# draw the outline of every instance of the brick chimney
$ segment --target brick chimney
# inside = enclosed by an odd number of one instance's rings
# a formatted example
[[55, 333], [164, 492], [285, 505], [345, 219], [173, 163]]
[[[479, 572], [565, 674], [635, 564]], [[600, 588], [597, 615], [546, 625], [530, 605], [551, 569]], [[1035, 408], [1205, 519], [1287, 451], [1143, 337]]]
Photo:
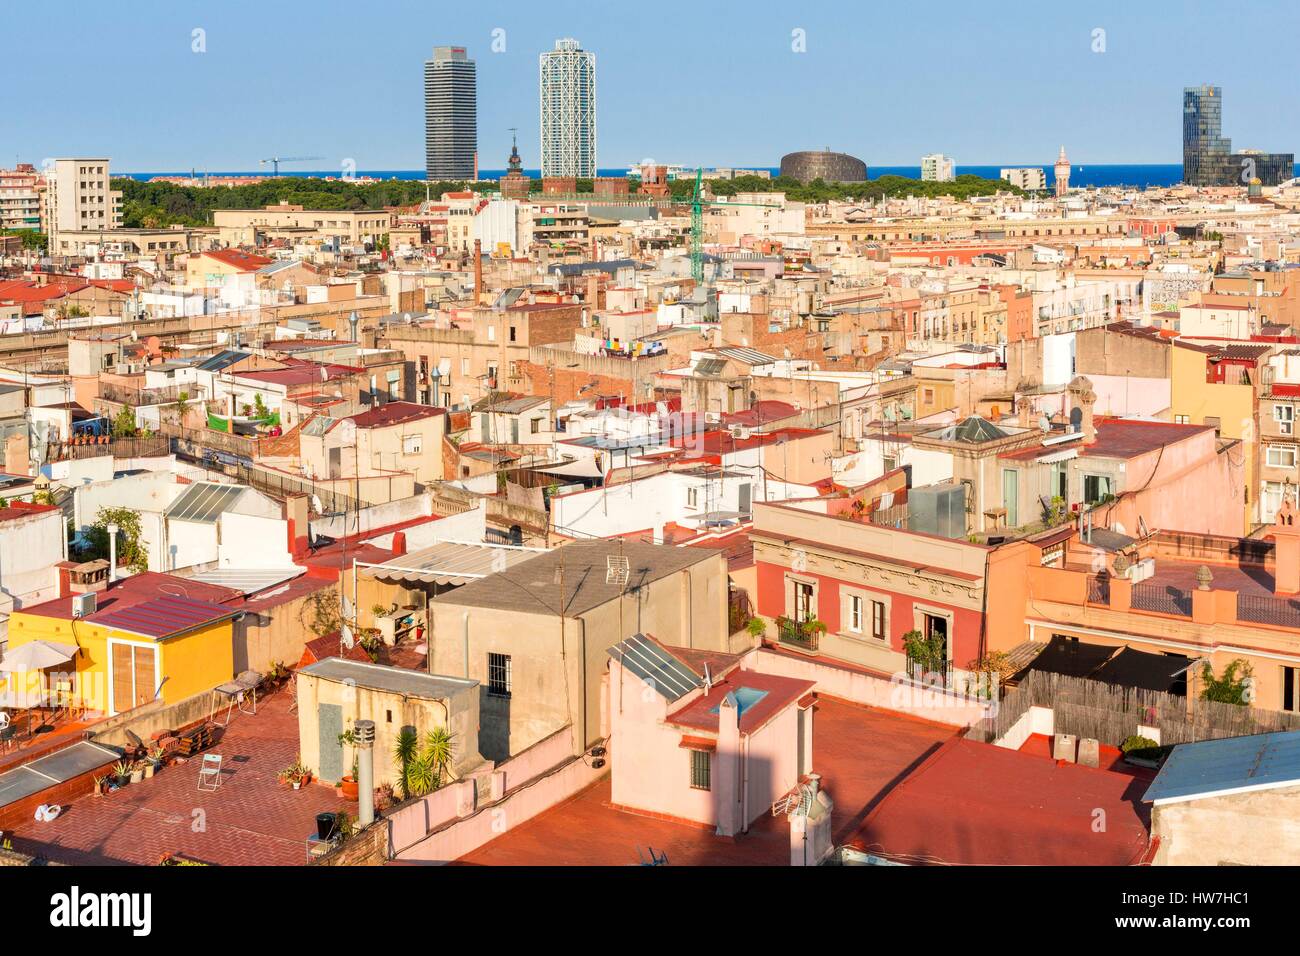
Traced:
[[475, 306], [481, 305], [483, 290], [482, 260], [481, 253], [481, 240], [475, 238], [474, 243], [474, 302]]

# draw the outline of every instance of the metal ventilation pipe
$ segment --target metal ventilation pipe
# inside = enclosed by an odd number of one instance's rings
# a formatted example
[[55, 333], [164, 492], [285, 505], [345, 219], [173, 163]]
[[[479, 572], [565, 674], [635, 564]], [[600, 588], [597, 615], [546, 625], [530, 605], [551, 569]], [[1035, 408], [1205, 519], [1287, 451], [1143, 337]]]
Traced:
[[110, 583], [116, 581], [117, 577], [117, 537], [119, 530], [117, 523], [109, 523], [106, 529], [109, 535], [110, 543], [109, 573], [108, 578]]
[[358, 815], [358, 822], [361, 828], [373, 823], [375, 815], [374, 792], [374, 769], [373, 750], [375, 738], [375, 723], [370, 720], [357, 720], [354, 725], [357, 737], [359, 806]]

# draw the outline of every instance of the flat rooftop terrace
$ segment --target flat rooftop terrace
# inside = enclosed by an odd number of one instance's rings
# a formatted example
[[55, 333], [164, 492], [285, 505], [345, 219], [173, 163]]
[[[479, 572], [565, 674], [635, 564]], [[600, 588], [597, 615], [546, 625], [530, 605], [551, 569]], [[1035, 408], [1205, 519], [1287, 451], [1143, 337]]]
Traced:
[[[525, 823], [458, 860], [457, 864], [497, 866], [636, 865], [639, 849], [648, 857], [648, 846], [667, 855], [669, 865], [789, 865], [789, 821], [766, 814], [753, 823], [748, 834], [735, 838], [719, 838], [709, 829], [651, 817], [610, 807], [610, 780], [607, 776], [567, 801]], [[822, 776], [822, 785], [834, 801], [832, 820], [835, 843], [845, 842], [888, 791], [948, 739], [959, 733], [957, 728], [821, 696], [814, 719], [814, 770]]]

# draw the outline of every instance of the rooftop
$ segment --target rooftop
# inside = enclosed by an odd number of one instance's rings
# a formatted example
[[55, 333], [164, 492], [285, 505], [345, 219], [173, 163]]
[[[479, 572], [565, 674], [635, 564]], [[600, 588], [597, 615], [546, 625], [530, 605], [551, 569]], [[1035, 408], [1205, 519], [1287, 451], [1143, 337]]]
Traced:
[[[761, 816], [741, 838], [719, 838], [710, 830], [612, 808], [609, 776], [574, 797], [507, 832], [457, 861], [469, 865], [616, 866], [638, 864], [638, 851], [650, 846], [667, 854], [669, 865], [748, 865], [787, 866], [790, 858], [788, 821], [783, 817]], [[955, 728], [820, 696], [813, 725], [814, 770], [822, 775], [822, 785], [834, 801], [832, 816], [833, 843], [844, 843], [895, 783], [957, 732]]]
[[1142, 798], [1147, 803], [1162, 804], [1290, 786], [1300, 786], [1300, 731], [1288, 731], [1179, 744], [1166, 760], [1155, 780]]
[[355, 687], [384, 691], [402, 696], [436, 700], [445, 699], [477, 685], [478, 681], [424, 673], [404, 668], [390, 666], [333, 656], [301, 668], [299, 673], [338, 683], [345, 683]]
[[[573, 542], [535, 556], [512, 567], [436, 597], [434, 603], [486, 607], [530, 613], [561, 613], [573, 617], [613, 600], [620, 595], [714, 557], [715, 552], [622, 540], [596, 540]], [[607, 582], [607, 558], [620, 555], [628, 558], [630, 574], [626, 587]]]
[[[864, 820], [852, 842], [857, 849], [900, 862], [945, 865], [1136, 865], [1146, 860], [1150, 849], [1147, 816], [1138, 803], [1145, 782], [1126, 774], [1057, 761], [963, 738], [953, 738], [902, 779]], [[1105, 812], [1105, 830], [1094, 827], [1098, 809]]]
[[[283, 690], [268, 698], [259, 698], [256, 715], [237, 714], [210, 750], [223, 756], [222, 785], [214, 792], [196, 791], [198, 760], [166, 767], [152, 778], [98, 798], [87, 795], [73, 800], [53, 823], [25, 822], [8, 834], [16, 851], [71, 865], [154, 865], [166, 854], [180, 854], [189, 859], [217, 865], [299, 866], [306, 863], [305, 839], [315, 832], [315, 816], [322, 812], [355, 811], [355, 805], [336, 796], [332, 788], [314, 782], [298, 792], [278, 782], [277, 774], [299, 757], [298, 715], [289, 711], [292, 694]], [[195, 809], [203, 811], [205, 827], [197, 831], [193, 825]]]

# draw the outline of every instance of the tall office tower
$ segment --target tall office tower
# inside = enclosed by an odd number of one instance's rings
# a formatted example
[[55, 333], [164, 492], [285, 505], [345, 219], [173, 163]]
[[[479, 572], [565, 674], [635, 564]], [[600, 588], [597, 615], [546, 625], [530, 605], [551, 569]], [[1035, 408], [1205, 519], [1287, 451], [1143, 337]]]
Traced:
[[426, 175], [428, 180], [477, 180], [477, 136], [476, 63], [467, 57], [465, 47], [434, 47], [433, 58], [425, 62], [426, 148]]
[[64, 158], [54, 160], [52, 166], [46, 169], [47, 182], [41, 213], [42, 226], [48, 237], [49, 252], [53, 255], [74, 254], [77, 250], [74, 233], [95, 233], [122, 227], [122, 193], [110, 189], [109, 159], [105, 158]]
[[1064, 197], [1069, 190], [1069, 183], [1071, 171], [1071, 165], [1067, 157], [1065, 148], [1062, 144], [1058, 158], [1054, 164], [1055, 192], [1056, 197]]
[[581, 49], [576, 39], [556, 40], [555, 49], [539, 56], [540, 74], [541, 171], [543, 177], [595, 177], [597, 168], [596, 153], [596, 103], [595, 54]]
[[1196, 186], [1217, 185], [1232, 181], [1231, 162], [1231, 140], [1222, 136], [1222, 100], [1220, 88], [1207, 85], [1184, 88], [1183, 103], [1183, 177], [1186, 184]]
[[921, 163], [922, 181], [928, 181], [949, 182], [955, 180], [955, 162], [952, 158], [939, 154], [930, 154], [922, 157]]

